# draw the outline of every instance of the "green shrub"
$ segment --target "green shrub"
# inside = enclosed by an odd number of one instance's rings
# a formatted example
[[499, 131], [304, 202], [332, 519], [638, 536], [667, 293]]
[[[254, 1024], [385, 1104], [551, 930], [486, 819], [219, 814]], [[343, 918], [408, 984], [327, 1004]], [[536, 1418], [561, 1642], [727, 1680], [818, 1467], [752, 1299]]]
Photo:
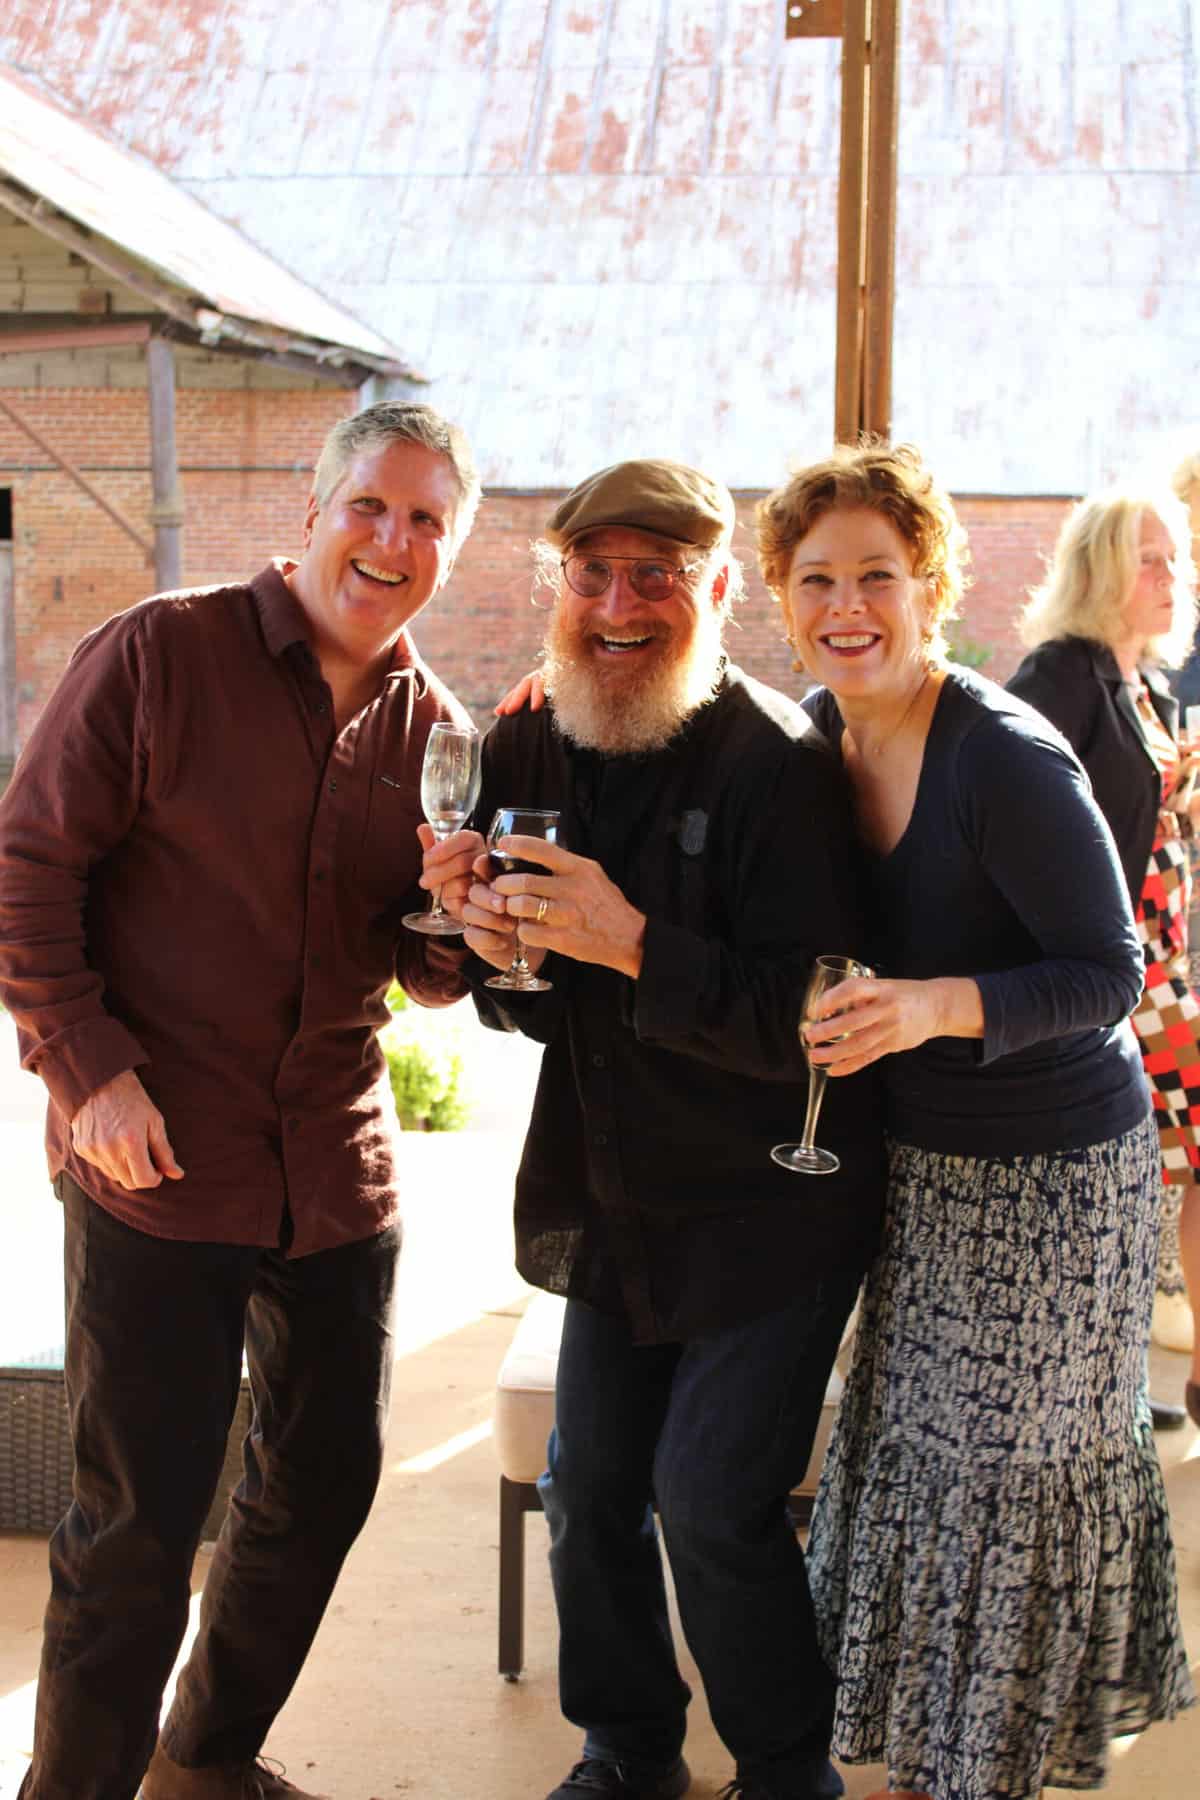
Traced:
[[[461, 1091], [462, 1057], [446, 1045], [420, 1040], [409, 1021], [394, 1020], [380, 1032], [380, 1043], [387, 1060], [391, 1087], [402, 1130], [448, 1131], [461, 1128], [466, 1122], [467, 1106]], [[414, 1017], [420, 1018], [420, 1009], [415, 1009]]]
[[964, 667], [979, 670], [986, 666], [994, 653], [992, 647], [975, 641], [969, 638], [957, 638], [952, 634], [948, 634], [948, 657], [950, 661]]

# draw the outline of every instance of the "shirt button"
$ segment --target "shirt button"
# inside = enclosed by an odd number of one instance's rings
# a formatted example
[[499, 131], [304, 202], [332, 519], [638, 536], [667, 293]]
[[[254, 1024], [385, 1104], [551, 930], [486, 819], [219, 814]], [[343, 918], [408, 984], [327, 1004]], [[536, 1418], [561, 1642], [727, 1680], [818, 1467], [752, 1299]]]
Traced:
[[320, 715], [325, 715], [328, 711], [328, 703], [324, 699], [316, 701], [315, 711]]
[[314, 880], [319, 883], [324, 881], [325, 877], [325, 870], [319, 870], [315, 872]]
[[593, 1142], [596, 1148], [603, 1148], [607, 1146], [608, 1140], [607, 1134], [600, 1132], [594, 1135]]
[[604, 1055], [596, 1052], [592, 1057], [592, 1063], [595, 1068], [602, 1069], [606, 1066], [606, 1059]]
[[331, 779], [328, 785], [328, 790], [332, 793], [337, 791], [338, 784], [335, 779]]
[[301, 1121], [298, 1118], [294, 1117], [288, 1120], [288, 1128], [294, 1131], [299, 1129]]
[[313, 955], [310, 959], [310, 967], [314, 970], [319, 970], [322, 966], [322, 957], [319, 955]]

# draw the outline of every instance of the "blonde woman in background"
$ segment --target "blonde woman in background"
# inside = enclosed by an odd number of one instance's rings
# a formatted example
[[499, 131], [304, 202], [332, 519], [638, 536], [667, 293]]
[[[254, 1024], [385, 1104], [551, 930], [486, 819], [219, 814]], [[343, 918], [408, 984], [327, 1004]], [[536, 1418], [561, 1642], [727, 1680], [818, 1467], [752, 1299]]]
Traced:
[[[1179, 744], [1178, 706], [1163, 672], [1184, 662], [1197, 623], [1191, 583], [1187, 512], [1171, 492], [1128, 486], [1087, 498], [1072, 511], [1062, 528], [1046, 580], [1031, 596], [1022, 618], [1022, 635], [1033, 647], [1008, 686], [1057, 725], [1080, 757], [1116, 841], [1146, 958], [1146, 986], [1133, 1018], [1154, 1100], [1165, 1185], [1184, 1189], [1178, 1229], [1183, 1276], [1192, 1310], [1200, 1306], [1200, 1006], [1189, 982], [1187, 919], [1191, 885], [1188, 849], [1200, 811], [1195, 776], [1200, 750]], [[1185, 1386], [1186, 1411], [1200, 1425], [1200, 1349], [1193, 1336], [1191, 1375]]]

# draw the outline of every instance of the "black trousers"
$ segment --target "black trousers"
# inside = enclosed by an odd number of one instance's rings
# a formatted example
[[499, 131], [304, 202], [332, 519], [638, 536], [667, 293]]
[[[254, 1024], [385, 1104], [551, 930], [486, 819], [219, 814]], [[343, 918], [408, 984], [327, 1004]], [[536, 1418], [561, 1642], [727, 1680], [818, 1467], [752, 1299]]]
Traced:
[[33, 1762], [20, 1791], [22, 1800], [133, 1800], [154, 1747], [163, 1690], [187, 1624], [191, 1564], [221, 1469], [245, 1351], [254, 1401], [254, 1425], [244, 1447], [244, 1468], [203, 1589], [199, 1633], [161, 1734], [165, 1750], [182, 1765], [201, 1766], [252, 1759], [298, 1676], [345, 1557], [369, 1510], [379, 1479], [392, 1361], [390, 1318], [400, 1230], [290, 1262], [277, 1250], [155, 1239], [121, 1224], [65, 1177], [66, 1382], [76, 1465], [73, 1504], [50, 1541], [51, 1587], [38, 1688]]
[[797, 1297], [789, 1306], [734, 1327], [697, 1335], [682, 1344], [635, 1346], [626, 1321], [570, 1300], [566, 1306], [547, 1470], [538, 1483], [550, 1531], [550, 1563], [560, 1626], [559, 1677], [563, 1712], [584, 1731], [583, 1754], [651, 1773], [669, 1767], [683, 1747], [689, 1690], [676, 1663], [651, 1498], [657, 1506], [673, 1574], [681, 1622], [704, 1682], [712, 1721], [746, 1782], [778, 1795], [816, 1797], [842, 1791], [828, 1764], [835, 1683], [820, 1651], [805, 1562], [787, 1511], [789, 1493], [808, 1465], [829, 1373], [858, 1285], [858, 1270], [817, 1281], [797, 1275]]

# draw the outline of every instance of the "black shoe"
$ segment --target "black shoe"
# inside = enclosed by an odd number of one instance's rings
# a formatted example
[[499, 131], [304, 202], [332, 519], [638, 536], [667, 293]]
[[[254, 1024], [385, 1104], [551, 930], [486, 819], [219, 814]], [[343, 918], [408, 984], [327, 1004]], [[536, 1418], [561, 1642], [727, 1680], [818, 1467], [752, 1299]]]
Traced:
[[1150, 1404], [1153, 1428], [1157, 1431], [1165, 1431], [1181, 1429], [1188, 1415], [1184, 1407], [1151, 1399]]
[[845, 1793], [844, 1784], [833, 1764], [826, 1759], [824, 1766], [818, 1773], [814, 1782], [801, 1793], [798, 1789], [785, 1794], [780, 1790], [770, 1788], [755, 1780], [738, 1776], [721, 1791], [717, 1800], [834, 1800]]
[[1195, 1424], [1200, 1425], [1200, 1384], [1189, 1380], [1186, 1384], [1185, 1394], [1187, 1414]]
[[576, 1764], [566, 1779], [547, 1796], [547, 1800], [584, 1800], [584, 1796], [609, 1796], [613, 1800], [678, 1800], [690, 1787], [690, 1772], [682, 1757], [669, 1769], [657, 1774], [638, 1773], [629, 1765], [589, 1757]]

